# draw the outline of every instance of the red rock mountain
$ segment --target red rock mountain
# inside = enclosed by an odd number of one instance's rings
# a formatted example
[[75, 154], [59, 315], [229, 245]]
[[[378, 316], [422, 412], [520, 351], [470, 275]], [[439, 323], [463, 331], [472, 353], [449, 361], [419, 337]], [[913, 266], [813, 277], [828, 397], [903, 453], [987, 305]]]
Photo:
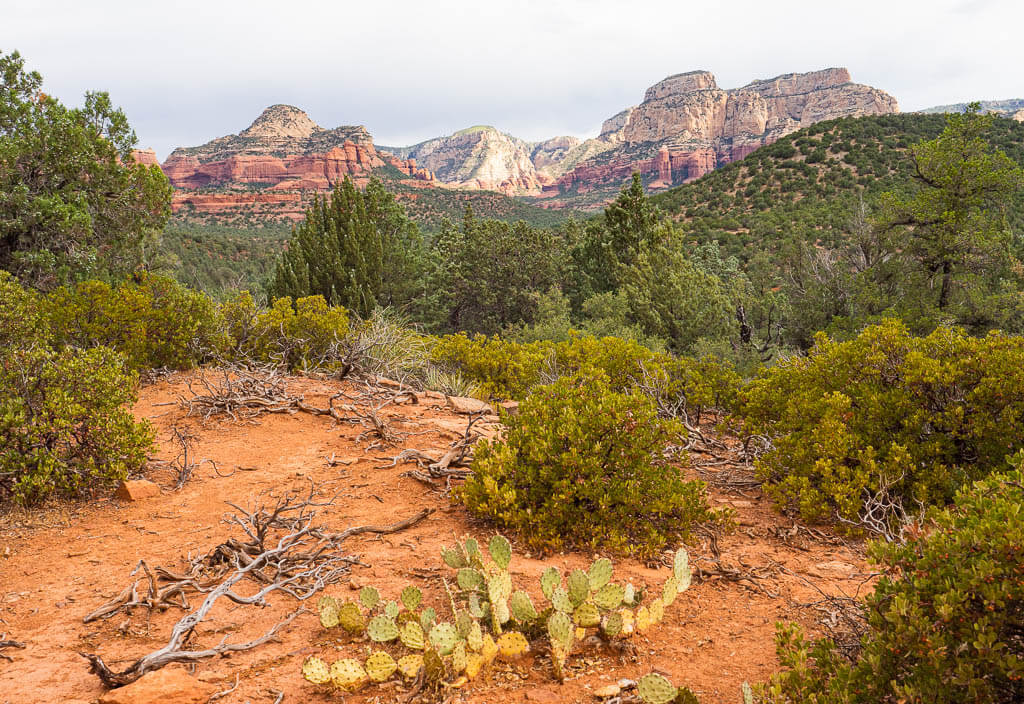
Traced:
[[[827, 119], [898, 112], [897, 100], [881, 90], [851, 82], [850, 73], [842, 67], [801, 74], [789, 74], [728, 90], [719, 88], [713, 75], [705, 70], [673, 75], [648, 88], [642, 102], [606, 120], [598, 137], [582, 141], [574, 137], [558, 137], [532, 144], [483, 125], [408, 147], [378, 149], [364, 126], [320, 127], [298, 108], [282, 104], [269, 107], [246, 129], [196, 147], [176, 149], [161, 166], [176, 189], [175, 208], [188, 204], [200, 211], [215, 212], [243, 205], [270, 205], [300, 217], [305, 194], [327, 190], [347, 176], [362, 181], [378, 170], [423, 186], [489, 190], [544, 198], [547, 207], [586, 205], [592, 208], [611, 198], [634, 171], [640, 171], [651, 189], [664, 188], [696, 178], [800, 128]], [[135, 158], [142, 163], [156, 163], [153, 152], [139, 152]]]
[[599, 186], [618, 185], [638, 170], [652, 181], [650, 188], [665, 187], [695, 179], [720, 166], [742, 158], [759, 147], [815, 122], [842, 117], [898, 113], [897, 100], [881, 90], [851, 82], [850, 73], [842, 67], [802, 74], [789, 74], [766, 80], [758, 80], [736, 89], [719, 89], [713, 75], [705, 70], [671, 76], [649, 88], [641, 105], [627, 109], [606, 121], [600, 135], [589, 148], [597, 153], [565, 170], [554, 183], [543, 188], [548, 196], [572, 190], [584, 192]]

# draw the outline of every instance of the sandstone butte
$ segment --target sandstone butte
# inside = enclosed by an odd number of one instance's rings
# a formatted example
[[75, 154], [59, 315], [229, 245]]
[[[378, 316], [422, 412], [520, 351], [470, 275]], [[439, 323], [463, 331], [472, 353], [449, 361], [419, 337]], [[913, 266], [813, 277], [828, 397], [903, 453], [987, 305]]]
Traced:
[[[648, 88], [642, 102], [606, 120], [598, 137], [584, 140], [566, 135], [531, 144], [488, 126], [475, 127], [408, 147], [377, 147], [363, 126], [320, 127], [298, 108], [281, 104], [269, 107], [246, 129], [196, 147], [175, 149], [161, 166], [175, 188], [174, 209], [189, 205], [198, 212], [217, 213], [244, 205], [273, 208], [278, 215], [301, 217], [305, 194], [327, 191], [347, 176], [363, 184], [373, 173], [389, 172], [409, 185], [497, 191], [507, 194], [553, 197], [585, 193], [596, 188], [616, 188], [638, 170], [654, 190], [690, 181], [801, 128], [829, 118], [898, 113], [897, 100], [881, 90], [852, 82], [846, 68], [832, 68], [803, 74], [789, 74], [731, 89], [720, 89], [710, 71], [696, 71], [671, 76]], [[155, 152], [139, 150], [135, 158], [143, 164], [157, 164]]]

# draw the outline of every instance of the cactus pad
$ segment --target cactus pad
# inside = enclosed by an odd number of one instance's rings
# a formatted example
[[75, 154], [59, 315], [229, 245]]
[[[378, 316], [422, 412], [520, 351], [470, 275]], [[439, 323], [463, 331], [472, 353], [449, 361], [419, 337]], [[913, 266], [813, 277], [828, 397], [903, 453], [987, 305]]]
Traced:
[[424, 662], [423, 656], [418, 654], [414, 654], [400, 658], [397, 663], [398, 669], [405, 678], [412, 679], [416, 678], [420, 670], [423, 666]]
[[601, 620], [598, 608], [593, 603], [585, 602], [576, 609], [573, 615], [573, 620], [579, 627], [584, 628], [598, 626]]
[[470, 537], [465, 540], [464, 545], [464, 549], [468, 559], [472, 563], [479, 563], [481, 556], [478, 540]]
[[751, 687], [748, 682], [744, 681], [741, 686], [741, 691], [743, 700], [743, 704], [754, 704], [753, 692]]
[[483, 633], [479, 622], [473, 621], [466, 636], [465, 636], [467, 644], [472, 651], [479, 652], [482, 650], [483, 644]]
[[338, 609], [338, 621], [342, 628], [349, 633], [353, 635], [361, 635], [365, 629], [366, 625], [364, 617], [358, 606], [355, 603], [347, 602]]
[[664, 608], [664, 602], [659, 598], [652, 601], [649, 608], [649, 612], [652, 624], [660, 623], [664, 616], [665, 611]]
[[607, 611], [617, 608], [622, 604], [625, 592], [624, 588], [619, 585], [609, 583], [600, 588], [593, 596], [594, 603], [601, 609]]
[[635, 622], [637, 631], [642, 632], [646, 631], [652, 624], [651, 614], [646, 606], [640, 606], [635, 613]]
[[605, 618], [601, 626], [602, 630], [606, 636], [613, 638], [621, 634], [623, 627], [623, 619], [621, 613], [617, 611], [611, 611]]
[[403, 605], [408, 611], [414, 611], [420, 604], [422, 600], [422, 593], [420, 589], [412, 586], [407, 586], [402, 590], [400, 598]]
[[491, 576], [488, 581], [488, 597], [492, 604], [499, 602], [506, 602], [511, 595], [512, 589], [511, 575], [507, 572], [500, 572]]
[[681, 548], [675, 553], [673, 565], [673, 576], [678, 580], [682, 581], [685, 575], [690, 573], [688, 553], [684, 548]]
[[699, 700], [695, 694], [688, 688], [684, 687], [677, 688], [677, 695], [673, 700], [672, 704], [700, 704]]
[[505, 624], [511, 619], [511, 613], [507, 601], [502, 601], [491, 604], [493, 619], [499, 624]]
[[321, 685], [325, 684], [331, 680], [330, 668], [325, 661], [315, 656], [311, 656], [304, 661], [302, 668], [302, 673], [304, 678], [308, 681], [314, 684]]
[[467, 560], [460, 546], [457, 544], [454, 549], [442, 548], [442, 558], [446, 565], [454, 569], [458, 569], [468, 566]]
[[359, 595], [360, 602], [367, 610], [371, 610], [380, 602], [380, 596], [378, 590], [373, 587], [368, 586], [361, 589]]
[[553, 668], [553, 672], [556, 679], [560, 681], [564, 681], [565, 674], [564, 670], [564, 666], [568, 656], [568, 649], [561, 644], [556, 642], [552, 642], [551, 647], [551, 657]]
[[506, 570], [510, 563], [512, 555], [512, 549], [508, 540], [504, 537], [500, 535], [495, 535], [490, 541], [488, 547], [489, 554], [497, 567], [501, 570]]
[[567, 613], [571, 613], [573, 610], [573, 605], [568, 595], [567, 591], [561, 588], [556, 588], [553, 593], [551, 599], [552, 606], [557, 611]]
[[635, 630], [635, 617], [633, 612], [628, 609], [620, 609], [618, 612], [622, 618], [622, 635], [629, 636], [633, 634]]
[[485, 664], [483, 656], [478, 653], [470, 653], [467, 655], [465, 671], [467, 676], [470, 680], [475, 678], [480, 672]]
[[667, 579], [663, 587], [662, 600], [666, 607], [671, 606], [674, 602], [678, 594], [678, 590], [679, 580], [674, 576]]
[[465, 644], [463, 641], [458, 641], [452, 651], [451, 656], [452, 668], [455, 674], [458, 674], [462, 672], [466, 669], [467, 661], [467, 654]]
[[427, 632], [431, 629], [436, 620], [436, 612], [433, 607], [428, 607], [421, 612], [420, 617], [420, 623], [423, 630]]
[[457, 582], [460, 588], [464, 591], [470, 591], [478, 589], [484, 584], [484, 576], [474, 568], [460, 568], [456, 576]]
[[393, 619], [385, 615], [379, 615], [371, 619], [367, 627], [367, 633], [371, 640], [378, 642], [387, 642], [395, 639], [399, 637], [399, 630], [397, 625]]
[[332, 628], [339, 625], [339, 610], [337, 602], [333, 599], [328, 598], [330, 601], [321, 600], [319, 607], [319, 616], [320, 622], [323, 628]]
[[512, 614], [520, 623], [530, 623], [538, 617], [536, 610], [528, 594], [521, 590], [514, 593], [510, 598], [508, 604]]
[[520, 656], [529, 651], [529, 644], [525, 637], [522, 633], [515, 631], [511, 631], [503, 634], [498, 638], [497, 643], [501, 656], [505, 658], [515, 658]]
[[637, 682], [637, 693], [645, 704], [669, 704], [675, 697], [677, 693], [677, 689], [664, 677], [655, 673], [650, 673], [640, 678]]
[[606, 585], [611, 579], [613, 572], [613, 566], [611, 561], [606, 558], [598, 558], [592, 565], [588, 573], [589, 581], [589, 587], [591, 591], [597, 591]]
[[487, 610], [477, 594], [473, 593], [469, 597], [467, 605], [468, 611], [474, 618], [481, 619], [487, 616]]
[[574, 570], [567, 578], [568, 595], [573, 607], [578, 606], [586, 600], [589, 595], [590, 589], [590, 582], [587, 573], [581, 570]]
[[547, 599], [551, 600], [555, 589], [561, 585], [561, 575], [558, 569], [554, 567], [548, 567], [541, 576], [540, 581], [542, 592]]
[[499, 648], [489, 633], [483, 635], [483, 642], [481, 650], [481, 653], [486, 663], [492, 662], [499, 652]]
[[393, 601], [388, 601], [384, 608], [384, 614], [392, 619], [396, 619], [400, 612], [400, 608], [397, 602]]
[[355, 691], [361, 687], [367, 679], [367, 674], [360, 663], [356, 660], [352, 659], [344, 659], [333, 662], [330, 669], [331, 680], [335, 686], [347, 691]]
[[400, 633], [401, 642], [408, 648], [415, 650], [422, 650], [425, 645], [425, 639], [424, 632], [420, 624], [414, 621], [410, 621], [405, 624]]
[[439, 655], [447, 655], [451, 653], [459, 639], [456, 628], [450, 623], [443, 622], [434, 626], [431, 630], [429, 636], [430, 641]]
[[457, 615], [455, 624], [457, 632], [460, 638], [466, 638], [468, 635], [474, 622], [471, 616], [465, 610], [460, 610]]
[[571, 646], [574, 634], [574, 626], [571, 619], [566, 613], [560, 611], [556, 611], [551, 614], [548, 620], [547, 626], [548, 634], [552, 644], [558, 643], [567, 652]]
[[440, 655], [432, 649], [428, 649], [423, 656], [425, 673], [426, 679], [430, 682], [439, 682], [443, 680], [445, 676], [445, 668], [444, 663]]
[[370, 679], [376, 682], [383, 682], [387, 680], [393, 675], [397, 668], [397, 664], [390, 654], [383, 651], [376, 651], [367, 658], [365, 665], [365, 670]]

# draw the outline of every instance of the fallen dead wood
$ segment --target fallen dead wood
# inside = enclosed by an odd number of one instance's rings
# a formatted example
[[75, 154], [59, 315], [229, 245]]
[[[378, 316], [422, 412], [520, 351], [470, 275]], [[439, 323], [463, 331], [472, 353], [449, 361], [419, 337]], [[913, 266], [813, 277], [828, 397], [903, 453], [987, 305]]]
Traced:
[[[10, 639], [6, 639], [8, 634], [4, 633], [0, 635], [0, 650], [11, 648], [23, 649], [27, 647], [24, 643]], [[2, 653], [0, 653], [0, 658], [13, 662], [13, 658]]]
[[405, 472], [401, 476], [408, 476], [434, 487], [437, 480], [444, 480], [446, 492], [450, 487], [451, 479], [464, 479], [472, 475], [472, 471], [468, 469], [473, 460], [472, 449], [476, 441], [482, 436], [473, 429], [474, 424], [486, 415], [483, 411], [469, 415], [467, 426], [462, 437], [452, 443], [444, 454], [439, 459], [413, 448], [407, 448], [391, 459], [390, 464], [381, 465], [377, 468], [391, 468], [403, 463], [416, 462], [418, 469]]
[[[139, 659], [120, 672], [112, 671], [98, 654], [80, 653], [105, 685], [112, 688], [129, 684], [145, 674], [174, 662], [191, 662], [222, 654], [252, 649], [272, 639], [305, 609], [299, 608], [256, 639], [245, 643], [228, 643], [224, 639], [216, 646], [200, 649], [186, 649], [196, 629], [217, 601], [223, 598], [240, 605], [266, 606], [266, 597], [279, 591], [302, 603], [348, 573], [351, 564], [359, 563], [359, 556], [342, 554], [342, 543], [350, 537], [365, 533], [385, 534], [398, 532], [417, 524], [433, 512], [426, 509], [409, 518], [389, 526], [358, 526], [336, 533], [314, 523], [315, 507], [330, 505], [334, 498], [318, 503], [313, 500], [313, 487], [304, 499], [291, 494], [279, 500], [272, 508], [259, 507], [249, 511], [229, 503], [237, 511], [227, 519], [241, 528], [245, 538], [230, 538], [209, 551], [189, 560], [187, 571], [181, 575], [161, 567], [151, 568], [141, 559], [131, 575], [143, 574], [118, 595], [85, 617], [84, 623], [141, 607], [149, 609], [181, 608], [189, 611], [188, 594], [206, 594], [201, 604], [178, 621], [174, 627], [167, 645]], [[235, 592], [235, 586], [244, 581], [257, 584], [257, 592], [247, 596]], [[139, 583], [145, 581], [146, 591], [140, 595]]]

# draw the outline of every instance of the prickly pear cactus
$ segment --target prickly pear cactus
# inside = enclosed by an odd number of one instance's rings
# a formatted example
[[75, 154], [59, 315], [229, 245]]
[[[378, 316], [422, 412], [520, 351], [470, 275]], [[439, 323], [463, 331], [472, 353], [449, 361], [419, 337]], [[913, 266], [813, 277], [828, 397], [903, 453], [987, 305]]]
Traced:
[[337, 613], [340, 626], [349, 633], [356, 636], [360, 635], [364, 632], [366, 625], [364, 617], [358, 606], [354, 603], [350, 602], [346, 602], [339, 609]]
[[398, 638], [400, 634], [398, 627], [393, 619], [385, 615], [379, 615], [371, 620], [367, 627], [367, 633], [371, 640], [378, 642], [386, 642], [394, 640]]
[[467, 655], [465, 671], [467, 676], [470, 680], [474, 679], [480, 672], [485, 664], [484, 656], [478, 653], [472, 652]]
[[455, 627], [449, 623], [439, 623], [432, 628], [429, 635], [429, 640], [438, 654], [443, 656], [450, 654], [459, 640], [459, 636]]
[[434, 649], [429, 649], [425, 651], [423, 658], [425, 674], [427, 681], [434, 683], [440, 683], [445, 678], [445, 668], [444, 663], [440, 655]]
[[464, 568], [468, 566], [468, 561], [461, 547], [457, 543], [454, 549], [442, 549], [442, 558], [446, 565], [454, 569]]
[[308, 681], [314, 684], [323, 685], [331, 681], [331, 675], [330, 668], [325, 661], [317, 657], [311, 656], [304, 661], [302, 668], [303, 677]]
[[322, 628], [333, 628], [339, 625], [339, 606], [334, 598], [326, 597], [320, 600], [319, 607], [319, 617]]
[[388, 601], [384, 608], [385, 615], [393, 620], [397, 618], [400, 612], [400, 608], [397, 602], [393, 601]]
[[356, 691], [365, 683], [368, 677], [366, 672], [358, 661], [353, 659], [344, 659], [333, 662], [330, 669], [331, 680], [335, 686], [346, 691]]
[[610, 583], [603, 586], [593, 594], [593, 598], [594, 604], [599, 608], [606, 611], [618, 608], [622, 604], [625, 592], [624, 588], [620, 585]]
[[561, 585], [561, 575], [558, 569], [554, 567], [548, 567], [542, 575], [540, 581], [543, 594], [549, 601], [551, 600], [555, 589]]
[[509, 600], [509, 606], [512, 616], [521, 623], [528, 624], [537, 619], [538, 615], [528, 594], [521, 590], [514, 593]]
[[422, 654], [414, 654], [400, 658], [397, 663], [398, 670], [403, 676], [409, 679], [415, 679], [422, 668], [425, 662]]
[[577, 626], [583, 628], [594, 627], [600, 625], [601, 617], [598, 608], [592, 603], [586, 602], [577, 607], [573, 615], [573, 619]]
[[611, 561], [606, 558], [600, 558], [593, 563], [588, 573], [590, 591], [596, 592], [606, 585], [611, 579], [613, 572], [613, 566]]
[[359, 595], [360, 602], [367, 610], [371, 610], [376, 607], [380, 600], [380, 596], [378, 590], [373, 587], [368, 586], [361, 589]]
[[425, 633], [429, 631], [436, 621], [436, 612], [432, 607], [428, 607], [421, 612], [420, 621], [421, 626]]
[[617, 611], [613, 611], [604, 617], [601, 627], [604, 634], [610, 638], [613, 638], [621, 634], [623, 629], [623, 619], [621, 613]]
[[504, 537], [500, 535], [495, 535], [488, 544], [488, 551], [493, 561], [499, 570], [507, 570], [511, 560], [512, 552], [511, 546], [508, 540]]
[[483, 649], [483, 633], [479, 622], [473, 621], [468, 632], [465, 637], [467, 644], [472, 651], [479, 652]]
[[400, 633], [400, 638], [403, 645], [408, 648], [414, 650], [423, 650], [425, 645], [425, 637], [424, 632], [420, 624], [415, 621], [410, 621], [403, 626]]
[[420, 589], [412, 586], [407, 586], [402, 590], [400, 598], [403, 605], [407, 610], [411, 612], [416, 610], [422, 601], [422, 593]]
[[398, 666], [392, 656], [386, 652], [382, 651], [376, 651], [367, 658], [365, 665], [365, 670], [370, 679], [379, 683], [388, 680], [394, 673]]
[[483, 642], [481, 650], [481, 653], [486, 663], [492, 662], [498, 654], [499, 649], [491, 635], [488, 633], [483, 635]]
[[568, 593], [569, 599], [573, 607], [577, 607], [588, 598], [590, 591], [590, 582], [588, 574], [580, 570], [576, 570], [569, 574], [567, 581]]
[[451, 660], [453, 672], [457, 674], [464, 672], [467, 665], [467, 653], [464, 641], [458, 641], [455, 645], [451, 653]]
[[551, 599], [552, 607], [557, 611], [565, 613], [571, 613], [573, 610], [573, 604], [566, 590], [559, 587], [554, 590]]
[[502, 657], [512, 659], [520, 656], [529, 651], [529, 644], [523, 634], [516, 631], [511, 631], [501, 635], [496, 642]]
[[556, 643], [560, 645], [568, 652], [573, 640], [575, 627], [571, 619], [566, 613], [559, 611], [554, 611], [548, 619], [547, 627], [549, 637], [552, 643]]
[[676, 697], [677, 689], [664, 677], [655, 673], [650, 673], [640, 678], [637, 682], [637, 692], [644, 704], [668, 704]]
[[743, 700], [743, 704], [754, 704], [753, 692], [751, 687], [748, 682], [744, 681], [741, 686], [741, 691]]
[[479, 589], [483, 586], [485, 579], [483, 575], [476, 569], [466, 567], [459, 570], [456, 576], [456, 580], [459, 587], [465, 591], [470, 591]]

